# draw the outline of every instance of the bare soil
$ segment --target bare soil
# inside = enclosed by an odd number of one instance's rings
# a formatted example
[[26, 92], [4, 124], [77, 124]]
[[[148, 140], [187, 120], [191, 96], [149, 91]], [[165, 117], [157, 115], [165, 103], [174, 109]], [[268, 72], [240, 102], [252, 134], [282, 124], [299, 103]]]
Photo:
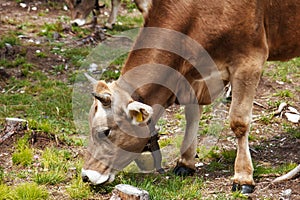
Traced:
[[[250, 146], [253, 159], [255, 162], [265, 166], [278, 166], [282, 164], [292, 162], [300, 164], [300, 140], [293, 137], [293, 136], [281, 127], [283, 123], [289, 124], [286, 118], [275, 116], [271, 123], [265, 124], [259, 120], [254, 122], [252, 126], [253, 134], [256, 139], [250, 142]], [[26, 1], [28, 8], [23, 8], [13, 0], [0, 0], [0, 36], [6, 35], [11, 31], [18, 31], [18, 25], [24, 21], [42, 26], [45, 22], [52, 23], [56, 21], [58, 16], [69, 15], [68, 11], [62, 9], [61, 1], [50, 1], [57, 3], [57, 7], [51, 7], [44, 1]], [[10, 60], [15, 59], [15, 55], [22, 53], [26, 54], [26, 59], [50, 76], [51, 74], [52, 66], [69, 63], [68, 61], [50, 52], [47, 39], [40, 37], [34, 31], [28, 33], [21, 39], [22, 43], [29, 43], [30, 39], [34, 41], [40, 41], [40, 44], [33, 43], [25, 47], [21, 45], [0, 49], [0, 56]], [[299, 91], [295, 91], [295, 85], [300, 83], [298, 79], [292, 84], [279, 84], [267, 77], [262, 77], [255, 101], [259, 103], [254, 105], [254, 116], [260, 116], [264, 114], [270, 113], [277, 109], [268, 105], [267, 101], [277, 101], [276, 97], [270, 95], [281, 89], [287, 89], [293, 91], [295, 101], [293, 107], [300, 111], [300, 96]], [[256, 177], [256, 188], [254, 193], [249, 195], [249, 199], [279, 199], [281, 192], [287, 189], [293, 190], [290, 199], [296, 200], [300, 198], [300, 179], [299, 175], [295, 178], [286, 182], [274, 184], [270, 182], [281, 174], [269, 174], [262, 177]], [[226, 163], [226, 167], [223, 171], [207, 172], [207, 162], [199, 171], [197, 175], [205, 177], [205, 183], [206, 189], [202, 192], [204, 199], [208, 198], [213, 199], [220, 193], [225, 193], [228, 198], [230, 197], [232, 171], [233, 163]], [[24, 132], [19, 132], [0, 145], [0, 159], [1, 167], [8, 171], [12, 167], [11, 156], [17, 138], [24, 134]], [[59, 141], [52, 135], [46, 135], [42, 133], [36, 133], [32, 138], [32, 146], [39, 149], [42, 149], [47, 146], [55, 146], [59, 148], [69, 148], [67, 145]], [[222, 132], [216, 144], [223, 149], [235, 149], [235, 141], [234, 136], [228, 128]], [[10, 77], [23, 78], [21, 70], [17, 68], [4, 69], [0, 68], [0, 87], [5, 86], [6, 82]], [[58, 39], [69, 45], [75, 44], [72, 38], [74, 34], [66, 28], [66, 37]], [[37, 49], [47, 53], [47, 58], [38, 58], [35, 55]], [[59, 75], [55, 75], [56, 79], [66, 80], [66, 73]], [[171, 108], [166, 116], [168, 120], [172, 120], [172, 115], [174, 112]], [[48, 14], [44, 16], [38, 15], [39, 11], [48, 9]], [[291, 124], [296, 130], [300, 131], [300, 124]], [[30, 6], [37, 6], [38, 11], [28, 10]], [[52, 187], [53, 195], [62, 193]], [[58, 196], [57, 199], [64, 198], [64, 196]], [[228, 104], [224, 107], [228, 110]], [[203, 137], [199, 142], [203, 141]], [[107, 195], [102, 197], [107, 198]]]

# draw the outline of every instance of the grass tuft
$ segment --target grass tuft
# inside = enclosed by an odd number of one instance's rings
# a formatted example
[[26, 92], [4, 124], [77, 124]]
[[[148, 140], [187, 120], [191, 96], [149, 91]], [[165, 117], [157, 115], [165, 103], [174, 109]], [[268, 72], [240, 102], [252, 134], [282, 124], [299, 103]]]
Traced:
[[66, 188], [67, 192], [72, 199], [87, 199], [92, 193], [90, 187], [87, 183], [83, 183], [81, 177], [77, 177], [77, 178], [72, 180], [70, 187]]
[[66, 176], [62, 171], [56, 170], [50, 170], [52, 171], [41, 172], [37, 172], [33, 178], [33, 179], [36, 183], [40, 185], [40, 184], [47, 185], [53, 185], [64, 182], [66, 180]]
[[12, 155], [12, 160], [13, 164], [18, 165], [25, 166], [29, 166], [33, 161], [33, 150], [29, 147], [28, 142], [28, 135], [25, 135], [23, 138], [19, 139], [17, 143], [16, 150]]
[[11, 190], [10, 187], [6, 186], [8, 185], [0, 184], [0, 200], [11, 200], [9, 199], [13, 200], [13, 198], [11, 194]]
[[295, 168], [298, 164], [294, 163], [287, 163], [277, 166], [269, 166], [258, 164], [254, 164], [254, 178], [260, 177], [267, 174], [283, 174], [288, 172]]
[[166, 199], [175, 199], [173, 200], [180, 199], [201, 199], [201, 190], [204, 186], [203, 183], [203, 179], [199, 177], [183, 177], [177, 176], [172, 173], [168, 173], [164, 175], [144, 174], [122, 173], [117, 177], [116, 182], [124, 184], [129, 184], [134, 186], [145, 190], [149, 192], [150, 199], [155, 200], [159, 200], [163, 198]]
[[14, 188], [13, 192], [12, 190], [12, 195], [14, 200], [43, 200], [48, 199], [49, 195], [47, 190], [43, 187], [39, 186], [35, 183], [24, 183]]
[[5, 44], [15, 45], [19, 45], [20, 43], [20, 39], [14, 35], [8, 35], [6, 36], [2, 36], [4, 37], [0, 38], [0, 48], [2, 48], [6, 45]]

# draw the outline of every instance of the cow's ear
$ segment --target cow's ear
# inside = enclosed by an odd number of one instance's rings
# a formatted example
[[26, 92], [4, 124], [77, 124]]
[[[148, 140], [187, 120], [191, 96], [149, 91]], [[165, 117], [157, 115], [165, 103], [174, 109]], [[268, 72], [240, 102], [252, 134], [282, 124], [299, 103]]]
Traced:
[[92, 94], [95, 98], [101, 102], [104, 107], [110, 107], [111, 105], [111, 94], [109, 93], [99, 93], [93, 92]]
[[137, 125], [145, 123], [147, 123], [150, 119], [153, 113], [153, 111], [152, 107], [142, 103], [136, 101], [132, 101], [134, 102], [129, 103], [127, 107], [127, 115], [132, 119], [132, 123], [133, 125]]

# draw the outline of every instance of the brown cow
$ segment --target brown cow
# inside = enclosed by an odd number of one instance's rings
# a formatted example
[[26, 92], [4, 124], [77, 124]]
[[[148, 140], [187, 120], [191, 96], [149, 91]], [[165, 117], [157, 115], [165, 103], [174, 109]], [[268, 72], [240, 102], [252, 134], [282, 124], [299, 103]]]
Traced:
[[[80, 26], [84, 25], [86, 23], [86, 19], [87, 17], [92, 11], [94, 9], [98, 10], [100, 8], [99, 5], [98, 0], [65, 0], [65, 1], [69, 8], [71, 12], [71, 23]], [[108, 21], [105, 25], [106, 28], [112, 29], [114, 24], [115, 24], [118, 11], [121, 4], [121, 0], [111, 0], [111, 9]], [[140, 11], [143, 15], [145, 17], [151, 4], [151, 0], [134, 0], [135, 3]]]
[[122, 71], [122, 75], [116, 82], [109, 84], [100, 81], [96, 86], [95, 91], [99, 97], [96, 104], [92, 106], [90, 114], [91, 135], [84, 166], [82, 170], [82, 177], [88, 178], [93, 184], [99, 184], [114, 180], [115, 173], [124, 167], [142, 151], [150, 136], [148, 122], [156, 123], [161, 115], [163, 110], [174, 103], [185, 105], [186, 121], [186, 127], [184, 139], [181, 148], [181, 156], [173, 172], [179, 175], [192, 174], [195, 169], [195, 160], [198, 124], [202, 105], [211, 103], [222, 89], [224, 85], [230, 82], [232, 89], [232, 100], [229, 115], [231, 128], [237, 139], [237, 154], [234, 167], [233, 190], [239, 190], [243, 193], [253, 193], [254, 186], [252, 162], [248, 144], [253, 101], [264, 63], [268, 60], [286, 60], [300, 55], [300, 3], [295, 0], [259, 0], [214, 0], [210, 1], [198, 0], [155, 0], [146, 19], [145, 24], [139, 35]]

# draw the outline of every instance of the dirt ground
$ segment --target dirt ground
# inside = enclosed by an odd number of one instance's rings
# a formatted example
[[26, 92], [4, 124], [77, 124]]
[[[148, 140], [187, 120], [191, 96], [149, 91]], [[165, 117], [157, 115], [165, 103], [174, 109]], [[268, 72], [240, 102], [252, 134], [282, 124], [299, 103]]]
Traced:
[[[272, 166], [277, 166], [281, 164], [292, 162], [300, 164], [300, 140], [294, 138], [279, 125], [284, 122], [288, 123], [287, 119], [283, 118], [279, 118], [272, 123], [266, 125], [259, 121], [254, 121], [252, 128], [255, 132], [256, 137], [261, 138], [260, 143], [256, 142], [250, 142], [250, 146], [253, 159], [257, 162]], [[27, 8], [23, 8], [13, 0], [0, 0], [0, 37], [6, 34], [10, 31], [18, 31], [17, 24], [25, 21], [42, 26], [45, 22], [52, 23], [56, 21], [58, 16], [69, 15], [68, 11], [56, 8], [48, 7], [45, 1], [23, 1], [27, 4]], [[254, 193], [249, 195], [249, 199], [279, 199], [282, 191], [289, 189], [293, 190], [290, 199], [300, 199], [300, 179], [299, 175], [292, 180], [281, 183], [270, 183], [279, 174], [271, 174], [256, 179], [256, 188]], [[38, 45], [32, 42], [32, 45], [24, 47], [20, 46], [13, 47], [8, 53], [4, 48], [0, 50], [1, 55], [5, 54], [6, 58], [12, 58], [19, 52], [26, 51], [27, 60], [39, 67], [47, 74], [52, 66], [67, 63], [60, 56], [50, 53], [47, 45]], [[258, 89], [258, 93], [255, 100], [258, 103], [254, 105], [254, 116], [258, 116], [264, 113], [271, 113], [275, 109], [268, 106], [267, 101], [277, 100], [269, 95], [282, 88], [294, 90], [294, 86], [286, 84], [282, 85], [263, 76]], [[226, 170], [208, 174], [204, 166], [197, 174], [205, 177], [205, 184], [206, 188], [203, 192], [203, 199], [206, 197], [212, 199], [220, 192], [230, 191], [231, 187], [231, 179], [232, 174]], [[3, 168], [7, 168], [11, 167], [11, 156], [13, 149], [13, 145], [16, 141], [17, 135], [1, 144], [0, 153], [0, 163]], [[32, 144], [33, 146], [42, 148], [46, 145], [55, 145], [63, 148], [64, 144], [47, 135], [37, 135]], [[229, 130], [225, 130], [217, 144], [223, 148], [234, 148], [235, 142], [233, 135]], [[0, 68], [0, 88], [9, 77], [23, 78], [19, 69], [15, 68], [4, 70]], [[37, 36], [36, 32], [29, 32], [21, 38], [21, 42], [28, 43], [31, 41], [40, 41], [41, 44], [47, 44], [49, 41], [42, 37]], [[74, 44], [72, 38], [74, 33], [69, 30], [66, 25], [65, 37], [59, 40], [69, 45]], [[47, 53], [48, 57], [44, 58], [36, 59], [36, 56], [32, 56], [36, 51], [41, 49]], [[299, 111], [300, 110], [299, 91], [294, 93], [298, 102], [296, 102], [294, 107]], [[49, 13], [45, 16], [39, 16], [38, 12], [43, 9], [48, 9]], [[55, 77], [62, 80], [66, 79], [66, 74], [61, 74]], [[30, 5], [32, 7], [36, 6], [39, 10], [35, 11], [29, 9]], [[292, 125], [300, 130], [300, 123]], [[169, 116], [171, 119], [172, 112], [170, 112]], [[60, 1], [51, 1], [55, 3]], [[258, 146], [259, 144], [260, 148], [254, 148]]]

